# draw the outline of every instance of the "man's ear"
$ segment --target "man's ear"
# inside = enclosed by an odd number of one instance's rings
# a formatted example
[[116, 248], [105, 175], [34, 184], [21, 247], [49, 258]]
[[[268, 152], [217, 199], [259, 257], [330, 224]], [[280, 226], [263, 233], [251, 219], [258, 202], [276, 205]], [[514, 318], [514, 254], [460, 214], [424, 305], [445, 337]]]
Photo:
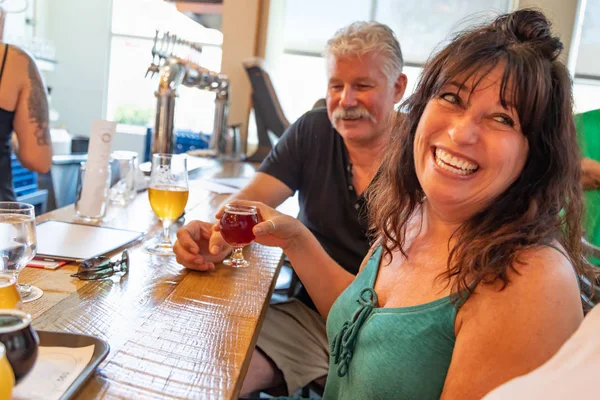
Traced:
[[400, 102], [404, 95], [407, 85], [407, 77], [405, 74], [401, 73], [394, 84], [394, 103], [396, 103]]

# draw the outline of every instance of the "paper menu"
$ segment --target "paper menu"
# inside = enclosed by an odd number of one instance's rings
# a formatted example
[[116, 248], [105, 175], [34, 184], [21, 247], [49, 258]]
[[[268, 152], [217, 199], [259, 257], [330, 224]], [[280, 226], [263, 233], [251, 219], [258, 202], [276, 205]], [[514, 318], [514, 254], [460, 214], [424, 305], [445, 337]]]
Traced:
[[213, 181], [204, 179], [201, 184], [201, 188], [218, 194], [233, 194], [239, 192], [239, 189], [217, 183]]
[[59, 400], [75, 380], [81, 373], [90, 361], [93, 355], [95, 346], [92, 345], [80, 348], [58, 347], [39, 347], [37, 362], [29, 373], [13, 390], [13, 400]]
[[116, 130], [116, 122], [101, 120], [94, 120], [92, 123], [86, 167], [81, 197], [77, 206], [80, 214], [86, 216], [96, 216], [100, 214], [106, 200], [107, 192], [106, 181], [110, 178], [108, 169], [113, 138]]
[[239, 189], [243, 189], [250, 182], [251, 178], [249, 177], [238, 177], [236, 178], [215, 178], [209, 179], [212, 181], [222, 185], [228, 186]]

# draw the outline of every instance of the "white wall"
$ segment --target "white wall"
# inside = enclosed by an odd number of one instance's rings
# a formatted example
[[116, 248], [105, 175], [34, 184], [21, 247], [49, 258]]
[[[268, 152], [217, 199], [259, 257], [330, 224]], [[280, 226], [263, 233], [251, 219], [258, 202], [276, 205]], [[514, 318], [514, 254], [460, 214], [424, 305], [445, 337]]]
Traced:
[[575, 26], [579, 0], [516, 0], [518, 8], [537, 8], [544, 12], [553, 25], [553, 30], [560, 38], [564, 46], [564, 50], [561, 56], [564, 62], [568, 62], [573, 33]]
[[[243, 60], [257, 55], [258, 43], [258, 26], [261, 13], [261, 0], [224, 0], [223, 4], [222, 25], [223, 38], [222, 49], [222, 67], [221, 71], [229, 77], [231, 90], [228, 121], [228, 125], [240, 124], [240, 131], [241, 141], [244, 145], [247, 141], [248, 121], [251, 104], [251, 86], [245, 70], [242, 64]], [[242, 151], [247, 150], [242, 144]]]
[[55, 45], [58, 64], [55, 71], [46, 73], [47, 84], [53, 88], [52, 99], [52, 107], [60, 113], [59, 125], [64, 126], [72, 135], [89, 135], [92, 119], [104, 118], [106, 105], [110, 48], [110, 28], [112, 0], [48, 0], [52, 5], [46, 8], [47, 15], [44, 30]]

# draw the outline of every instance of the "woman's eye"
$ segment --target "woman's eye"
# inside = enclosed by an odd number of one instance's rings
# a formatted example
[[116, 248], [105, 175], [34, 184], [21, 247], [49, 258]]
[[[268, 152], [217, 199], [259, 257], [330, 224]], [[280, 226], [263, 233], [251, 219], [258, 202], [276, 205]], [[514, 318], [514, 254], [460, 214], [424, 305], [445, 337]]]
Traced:
[[452, 93], [445, 93], [441, 95], [440, 94], [440, 98], [452, 104], [460, 104], [460, 99], [456, 94]]
[[514, 122], [513, 119], [506, 115], [497, 115], [493, 117], [494, 120], [499, 122], [503, 124], [511, 127], [514, 126]]

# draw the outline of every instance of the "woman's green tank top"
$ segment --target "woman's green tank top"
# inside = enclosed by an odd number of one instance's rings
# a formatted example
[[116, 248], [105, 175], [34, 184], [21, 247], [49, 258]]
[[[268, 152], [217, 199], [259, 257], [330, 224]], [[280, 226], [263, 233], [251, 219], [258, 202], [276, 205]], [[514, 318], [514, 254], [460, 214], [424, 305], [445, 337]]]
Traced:
[[380, 246], [374, 252], [363, 270], [354, 281], [339, 297], [332, 306], [327, 321], [327, 332], [330, 345], [330, 365], [324, 399], [439, 399], [450, 363], [455, 343], [454, 324], [459, 302], [452, 302], [450, 296], [425, 304], [400, 308], [378, 308], [374, 285], [378, 272], [382, 251]]

